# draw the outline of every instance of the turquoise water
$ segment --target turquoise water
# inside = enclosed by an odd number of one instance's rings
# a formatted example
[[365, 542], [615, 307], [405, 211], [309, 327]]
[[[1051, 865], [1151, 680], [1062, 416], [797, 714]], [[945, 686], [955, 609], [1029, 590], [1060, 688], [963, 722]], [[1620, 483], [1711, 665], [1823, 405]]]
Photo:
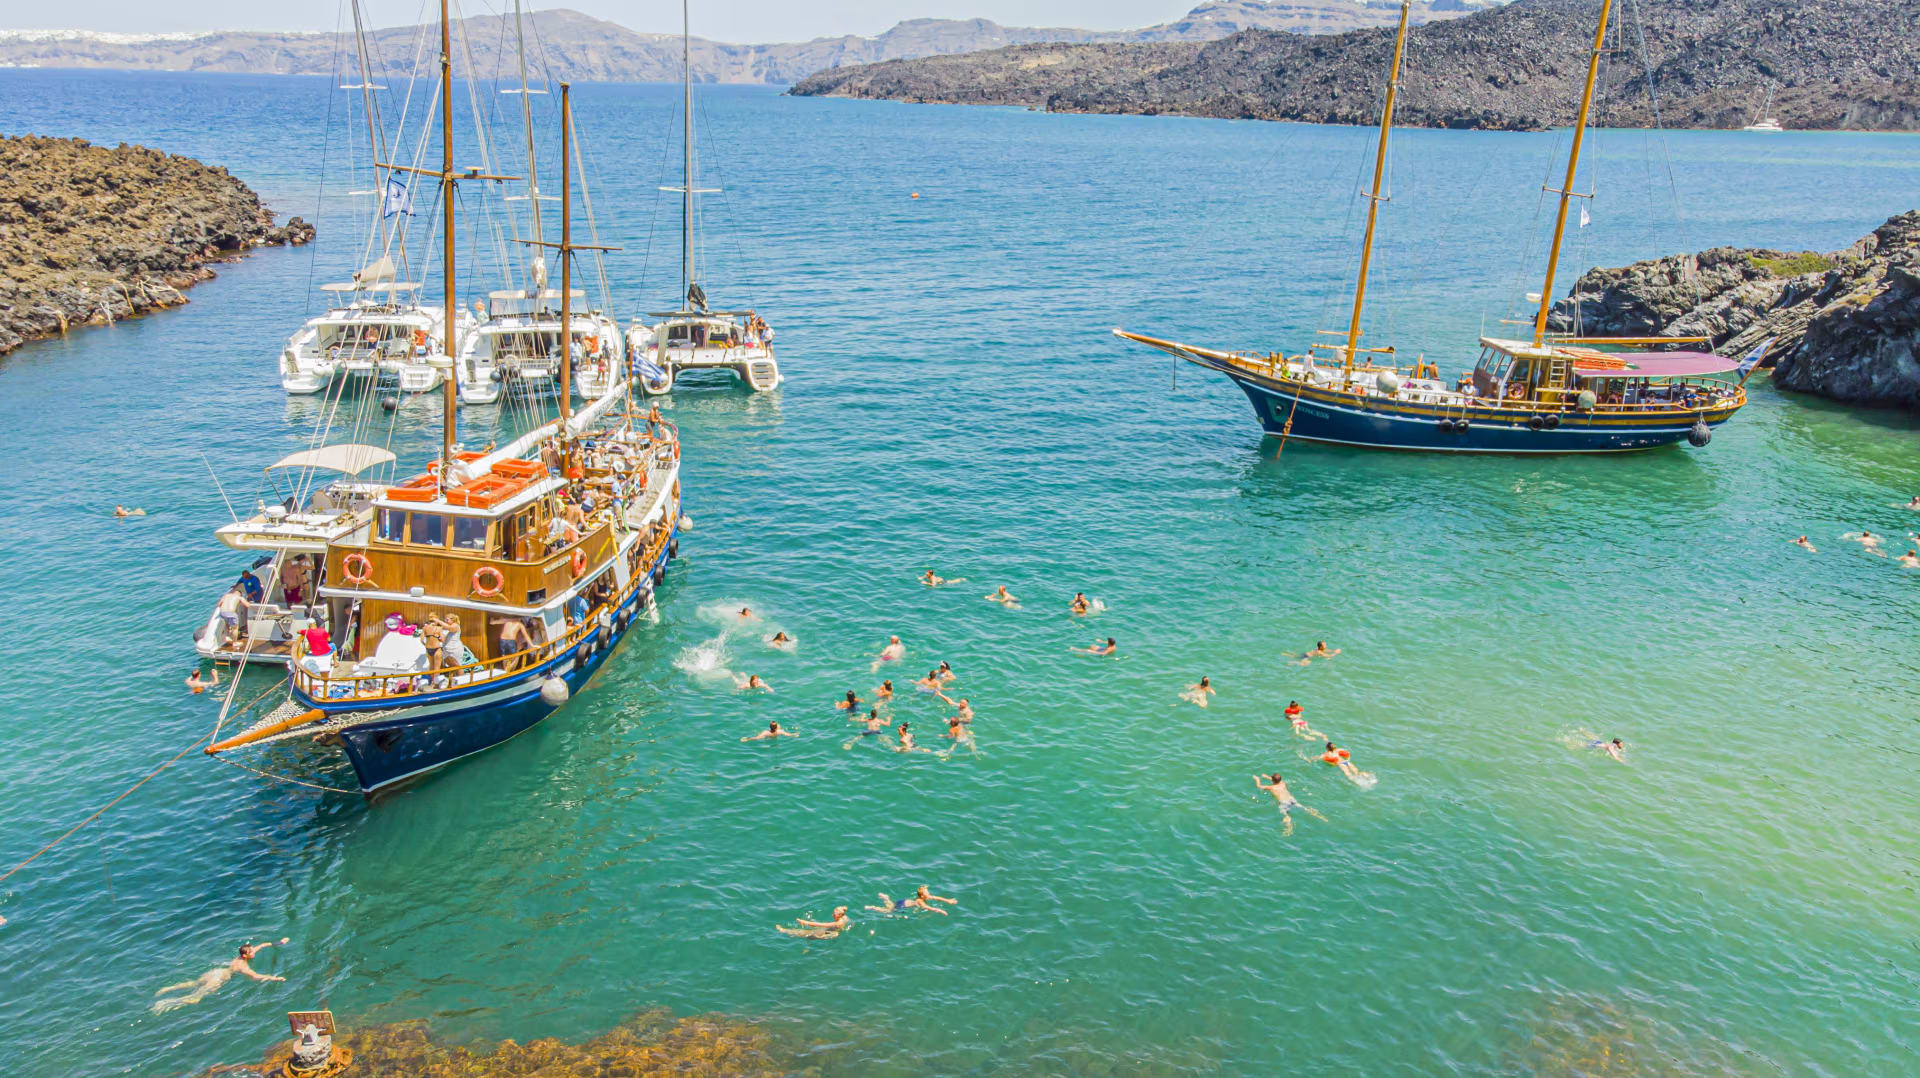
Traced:
[[[829, 1046], [832, 1068], [874, 1073], [1910, 1073], [1920, 1040], [1915, 618], [1920, 578], [1839, 539], [1859, 527], [1900, 536], [1920, 519], [1891, 506], [1920, 491], [1920, 423], [1776, 393], [1768, 383], [1709, 447], [1606, 460], [1460, 460], [1353, 453], [1262, 440], [1237, 390], [1113, 341], [1115, 324], [1218, 345], [1295, 346], [1338, 314], [1365, 131], [793, 99], [728, 87], [705, 98], [719, 169], [709, 280], [715, 301], [755, 303], [779, 328], [789, 386], [765, 398], [706, 388], [676, 394], [693, 522], [655, 629], [630, 635], [599, 685], [534, 732], [374, 805], [277, 785], [192, 755], [0, 888], [0, 1058], [19, 1074], [176, 1074], [257, 1055], [291, 1009], [324, 1002], [352, 1026], [423, 1017], [455, 1039], [587, 1037], [647, 1005], [741, 1014]], [[193, 628], [239, 561], [210, 538], [227, 516], [199, 453], [237, 499], [311, 421], [272, 381], [272, 355], [329, 268], [352, 262], [358, 237], [325, 224], [315, 251], [261, 251], [197, 289], [186, 309], [32, 346], [1, 362], [0, 553], [0, 856], [11, 866], [209, 729], [217, 703], [181, 691]], [[1682, 134], [1599, 137], [1599, 200], [1569, 259], [1578, 268], [1721, 243], [1833, 249], [1915, 203], [1920, 141], [1896, 136]], [[1371, 330], [1456, 370], [1510, 298], [1557, 136], [1409, 131], [1399, 141]], [[0, 128], [141, 141], [226, 164], [286, 213], [313, 206], [325, 80], [0, 72]], [[633, 311], [671, 294], [671, 240], [653, 216], [671, 88], [582, 86], [576, 104], [597, 160], [600, 218]], [[892, 632], [910, 645], [897, 685], [946, 658], [978, 710], [978, 755], [906, 756], [855, 745], [830, 699], [877, 684], [867, 665]], [[244, 939], [290, 936], [262, 962], [288, 984], [230, 986], [196, 1007], [151, 1016], [153, 990], [199, 972]], [[1279, 714], [1289, 698], [1379, 780], [1364, 792], [1309, 760]], [[861, 916], [861, 904], [924, 882], [962, 902], [950, 918]], [[853, 904], [857, 929], [827, 944], [778, 937], [773, 922]], [[1326, 822], [1299, 813], [1290, 838], [1250, 775], [1278, 769]], [[893, 710], [933, 743], [946, 711], [907, 691]], [[417, 458], [434, 441], [438, 414], [408, 406], [399, 438]], [[761, 673], [777, 692], [747, 697], [689, 667]], [[1582, 747], [1582, 729], [1628, 741], [1625, 767]], [[1283, 658], [1321, 638], [1345, 653], [1301, 669]], [[738, 742], [773, 717], [804, 736], [775, 744]], [[1220, 693], [1205, 711], [1177, 699], [1203, 673]], [[1095, 634], [1120, 639], [1114, 660], [1068, 654]], [[1082, 623], [1064, 611], [1077, 589], [1110, 607]], [[742, 603], [768, 621], [715, 645]], [[913, 581], [928, 565], [968, 583], [934, 592]], [[791, 657], [756, 642], [777, 625], [801, 640]], [[1026, 602], [1016, 613], [979, 599], [1001, 582]], [[144, 521], [106, 520], [115, 501], [146, 506]]]

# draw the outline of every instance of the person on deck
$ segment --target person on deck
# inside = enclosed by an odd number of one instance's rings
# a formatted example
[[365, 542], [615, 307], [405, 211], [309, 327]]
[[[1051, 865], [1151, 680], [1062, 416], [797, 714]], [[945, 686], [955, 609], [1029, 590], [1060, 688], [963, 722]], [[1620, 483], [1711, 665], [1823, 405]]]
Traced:
[[290, 607], [297, 606], [304, 602], [311, 577], [310, 561], [308, 555], [303, 553], [295, 556], [283, 569], [281, 579], [284, 602]]
[[265, 589], [252, 569], [242, 570], [237, 582], [242, 589], [248, 603], [258, 603], [263, 601], [265, 597]]
[[306, 653], [302, 660], [302, 666], [317, 674], [326, 674], [330, 672], [332, 664], [332, 645], [329, 631], [322, 625], [317, 623], [299, 632], [305, 644]]
[[241, 617], [245, 602], [243, 585], [236, 583], [223, 594], [217, 604], [216, 610], [222, 624], [224, 644], [230, 647], [237, 643], [241, 626]]

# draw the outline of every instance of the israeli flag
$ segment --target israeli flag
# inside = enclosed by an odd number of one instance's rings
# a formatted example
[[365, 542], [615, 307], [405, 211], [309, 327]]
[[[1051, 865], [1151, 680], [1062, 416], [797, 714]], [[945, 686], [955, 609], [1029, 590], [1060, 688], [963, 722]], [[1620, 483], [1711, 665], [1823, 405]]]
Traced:
[[1777, 338], [1768, 338], [1757, 346], [1738, 366], [1736, 373], [1744, 376], [1757, 367], [1764, 355]]
[[389, 176], [383, 197], [383, 217], [391, 217], [397, 214], [413, 214], [413, 210], [410, 190], [404, 182], [394, 177]]

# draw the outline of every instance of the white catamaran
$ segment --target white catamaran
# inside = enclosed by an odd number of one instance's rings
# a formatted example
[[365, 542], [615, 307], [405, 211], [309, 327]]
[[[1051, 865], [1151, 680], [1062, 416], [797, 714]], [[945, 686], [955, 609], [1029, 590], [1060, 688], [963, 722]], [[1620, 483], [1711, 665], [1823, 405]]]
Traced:
[[697, 371], [725, 371], [758, 392], [777, 388], [783, 379], [773, 349], [774, 330], [753, 310], [717, 310], [710, 308], [705, 291], [698, 282], [695, 255], [696, 194], [716, 193], [719, 189], [696, 187], [695, 146], [687, 0], [683, 0], [683, 172], [681, 185], [660, 189], [682, 194], [680, 306], [676, 310], [649, 314], [653, 325], [636, 318], [627, 335], [627, 347], [636, 378], [649, 395], [669, 392], [681, 374]]

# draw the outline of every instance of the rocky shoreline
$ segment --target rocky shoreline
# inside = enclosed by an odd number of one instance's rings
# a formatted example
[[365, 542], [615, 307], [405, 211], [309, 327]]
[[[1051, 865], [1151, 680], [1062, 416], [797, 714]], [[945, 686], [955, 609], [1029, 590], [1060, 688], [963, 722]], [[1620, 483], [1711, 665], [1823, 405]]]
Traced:
[[1551, 328], [1597, 335], [1707, 337], [1723, 353], [1743, 355], [1772, 338], [1767, 354], [1778, 386], [1856, 405], [1920, 411], [1920, 210], [1897, 216], [1843, 251], [1824, 253], [1721, 247], [1690, 255], [1677, 255], [1586, 272], [1553, 311]]
[[0, 356], [29, 341], [62, 334], [74, 326], [103, 324], [188, 302], [182, 290], [216, 275], [207, 265], [257, 246], [305, 244], [314, 237], [314, 227], [295, 216], [279, 227], [257, 194], [223, 168], [139, 146], [99, 147], [81, 139], [0, 135]]
[[[1822, 4], [1782, 6], [1775, 0], [1664, 0], [1623, 10], [1617, 27], [1628, 46], [1602, 69], [1595, 122], [1602, 127], [1738, 128], [1754, 121], [1765, 89], [1774, 88], [1773, 113], [1789, 129], [1920, 130], [1920, 51], [1912, 48], [1916, 14], [1912, 0], [1826, 0]], [[1391, 30], [1365, 29], [1320, 37], [1250, 29], [1214, 42], [1171, 41], [1134, 44], [1035, 44], [973, 53], [841, 67], [815, 73], [792, 87], [792, 94], [942, 103], [1027, 106], [1056, 112], [1166, 115], [1368, 125], [1377, 122], [1381, 88], [1393, 44]], [[1599, 0], [1517, 0], [1512, 4], [1417, 27], [1410, 34], [1396, 122], [1403, 126], [1495, 130], [1539, 130], [1571, 124], [1580, 99]], [[1658, 114], [1649, 100], [1649, 84], [1658, 96]]]

